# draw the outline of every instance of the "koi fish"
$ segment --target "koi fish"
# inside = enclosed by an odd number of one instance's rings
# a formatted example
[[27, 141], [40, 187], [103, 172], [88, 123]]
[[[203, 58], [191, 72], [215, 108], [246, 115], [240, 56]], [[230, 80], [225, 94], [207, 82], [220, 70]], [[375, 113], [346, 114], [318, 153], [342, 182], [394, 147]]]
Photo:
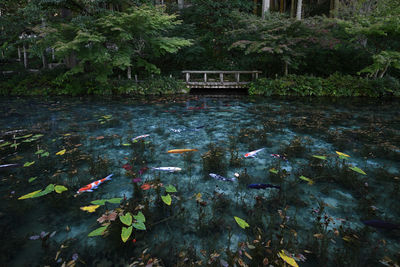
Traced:
[[21, 165], [22, 164], [16, 163], [12, 164], [8, 164], [0, 165], [0, 168], [17, 167]]
[[178, 153], [193, 152], [198, 151], [198, 149], [175, 149], [167, 151], [167, 153]]
[[231, 178], [226, 178], [220, 175], [212, 173], [209, 173], [210, 176], [215, 179], [223, 181], [228, 181], [233, 182], [237, 180], [235, 177]]
[[133, 141], [144, 138], [150, 136], [149, 134], [143, 134], [145, 135], [141, 135], [131, 139], [131, 141]]
[[279, 186], [268, 184], [250, 184], [246, 187], [250, 189], [261, 189], [272, 188], [281, 189], [281, 187]]
[[182, 169], [178, 167], [154, 167], [151, 169], [155, 170], [166, 171], [173, 172], [177, 171], [181, 171]]
[[283, 161], [288, 161], [286, 157], [282, 155], [276, 154], [271, 154], [269, 155], [275, 158], [285, 160]]
[[95, 189], [97, 189], [100, 184], [106, 181], [111, 180], [111, 177], [114, 175], [112, 174], [111, 174], [104, 178], [91, 183], [81, 188], [77, 191], [78, 195], [80, 193], [87, 192], [91, 192]]
[[260, 149], [246, 153], [244, 156], [245, 158], [250, 157], [255, 157], [255, 155], [265, 149], [266, 148], [262, 148]]

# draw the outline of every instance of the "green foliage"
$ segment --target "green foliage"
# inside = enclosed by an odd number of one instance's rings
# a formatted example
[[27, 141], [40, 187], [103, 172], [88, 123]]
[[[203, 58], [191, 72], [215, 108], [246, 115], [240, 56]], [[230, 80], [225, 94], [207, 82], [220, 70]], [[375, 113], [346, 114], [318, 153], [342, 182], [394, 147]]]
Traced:
[[290, 75], [275, 79], [269, 79], [263, 78], [251, 83], [249, 90], [250, 95], [260, 95], [269, 96], [273, 95], [290, 96], [365, 96], [374, 97], [395, 95], [396, 96], [400, 96], [400, 89], [398, 86], [398, 81], [393, 83], [393, 79], [386, 79], [370, 80], [348, 75], [342, 75], [337, 73], [325, 78], [296, 75]]
[[249, 227], [249, 224], [244, 220], [238, 217], [234, 216], [234, 218], [237, 223], [241, 228], [246, 229], [244, 228]]
[[128, 227], [122, 227], [121, 234], [121, 238], [124, 243], [128, 240], [132, 232], [133, 228], [132, 226]]
[[133, 220], [132, 216], [129, 212], [124, 215], [120, 215], [119, 217], [122, 223], [128, 226], [132, 224], [132, 220]]
[[96, 236], [103, 235], [108, 226], [102, 226], [104, 227], [100, 227], [89, 233], [88, 236], [91, 237]]

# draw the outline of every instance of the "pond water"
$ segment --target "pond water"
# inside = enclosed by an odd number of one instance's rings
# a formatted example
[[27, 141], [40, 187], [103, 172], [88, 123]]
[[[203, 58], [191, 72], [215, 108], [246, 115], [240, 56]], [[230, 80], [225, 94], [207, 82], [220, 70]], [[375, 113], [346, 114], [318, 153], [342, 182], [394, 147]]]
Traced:
[[[5, 266], [129, 266], [143, 265], [154, 266], [283, 266], [284, 262], [296, 261], [299, 266], [394, 266], [400, 262], [400, 194], [400, 112], [398, 100], [367, 99], [329, 99], [311, 98], [289, 99], [259, 98], [216, 98], [192, 96], [177, 96], [167, 98], [141, 99], [88, 99], [68, 98], [30, 99], [1, 99], [0, 134], [0, 239], [0, 262]], [[77, 193], [79, 189], [111, 174], [111, 180], [103, 181], [94, 191]], [[192, 152], [166, 153], [171, 149], [192, 149]], [[175, 171], [161, 171], [158, 167], [176, 167]], [[246, 153], [260, 149], [253, 157], [245, 157]], [[210, 172], [227, 178], [215, 179]]]

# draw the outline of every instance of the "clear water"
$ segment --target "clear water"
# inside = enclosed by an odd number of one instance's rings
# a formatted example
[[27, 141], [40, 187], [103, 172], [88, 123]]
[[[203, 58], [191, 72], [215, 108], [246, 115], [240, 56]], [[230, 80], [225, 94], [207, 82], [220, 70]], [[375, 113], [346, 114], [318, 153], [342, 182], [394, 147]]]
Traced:
[[[396, 224], [400, 223], [399, 187], [400, 181], [400, 113], [399, 100], [360, 99], [302, 99], [179, 97], [145, 100], [121, 99], [1, 99], [0, 164], [35, 162], [31, 166], [0, 168], [0, 239], [0, 262], [5, 266], [61, 266], [64, 262], [81, 266], [124, 266], [141, 263], [168, 266], [227, 266], [261, 266], [267, 261], [274, 266], [283, 266], [283, 260], [276, 254], [283, 249], [290, 256], [304, 259], [297, 262], [301, 266], [374, 266], [378, 264], [394, 265], [400, 258], [400, 231], [367, 226], [362, 221], [375, 219]], [[104, 236], [88, 237], [90, 232], [101, 226], [96, 220], [108, 210], [121, 213], [142, 211], [146, 218], [146, 231], [135, 230], [125, 244], [120, 236], [123, 225], [118, 218], [109, 225]], [[55, 192], [37, 198], [18, 200], [22, 195], [44, 188], [49, 184], [64, 185], [69, 190], [59, 194]], [[91, 213], [79, 209], [94, 200], [124, 197], [120, 205], [107, 203]], [[91, 192], [76, 194], [77, 189], [113, 173], [113, 177]], [[176, 187], [170, 207], [160, 199], [169, 183]], [[209, 176], [210, 171], [232, 179], [238, 173], [239, 179], [233, 182], [217, 180]], [[247, 189], [249, 183], [273, 184], [282, 188]], [[168, 150], [183, 148], [198, 149], [192, 153], [168, 154]], [[179, 172], [156, 171], [151, 167], [181, 167]], [[265, 147], [255, 158], [244, 158], [244, 153]], [[242, 230], [233, 217], [243, 218], [250, 226]], [[132, 138], [145, 134], [150, 136], [131, 143]], [[366, 176], [350, 169], [351, 165], [362, 169]], [[348, 159], [340, 159], [336, 151], [348, 154]], [[140, 189], [144, 182], [152, 186], [148, 191]], [[49, 151], [49, 156], [35, 154], [38, 150]], [[144, 167], [151, 168], [139, 176], [138, 171]], [[141, 176], [142, 181], [134, 184], [131, 179]], [[31, 140], [32, 136], [19, 138], [31, 134], [44, 134]], [[312, 186], [299, 176], [313, 180]], [[132, 170], [123, 169], [124, 164], [132, 165]], [[288, 159], [276, 158], [270, 154], [278, 154]], [[327, 156], [325, 161], [312, 155]], [[65, 155], [55, 155], [65, 148]], [[7, 142], [17, 144], [12, 147]]]

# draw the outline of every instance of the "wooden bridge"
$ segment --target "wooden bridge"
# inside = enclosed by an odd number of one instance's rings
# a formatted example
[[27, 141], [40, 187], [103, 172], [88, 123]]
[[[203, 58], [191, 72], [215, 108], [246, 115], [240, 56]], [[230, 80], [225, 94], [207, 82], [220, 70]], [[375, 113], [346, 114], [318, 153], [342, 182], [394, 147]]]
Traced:
[[[258, 78], [258, 75], [263, 72], [259, 71], [182, 71], [185, 75], [186, 86], [189, 88], [246, 88], [248, 84]], [[245, 79], [241, 81], [241, 77]]]

